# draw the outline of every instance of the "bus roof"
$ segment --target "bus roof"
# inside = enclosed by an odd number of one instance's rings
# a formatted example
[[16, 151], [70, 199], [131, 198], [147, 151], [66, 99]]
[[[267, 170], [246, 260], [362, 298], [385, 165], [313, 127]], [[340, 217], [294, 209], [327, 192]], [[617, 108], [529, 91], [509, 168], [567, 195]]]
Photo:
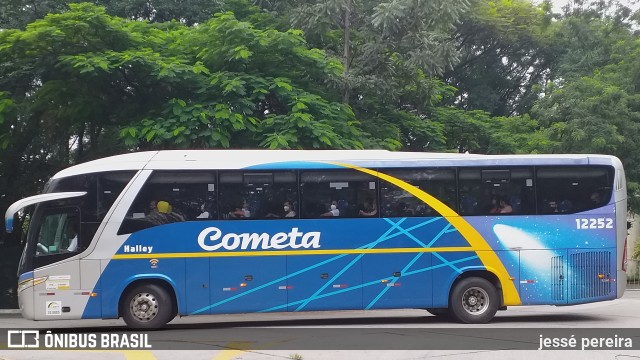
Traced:
[[570, 154], [536, 155], [483, 155], [473, 154], [414, 152], [395, 152], [384, 150], [164, 150], [123, 154], [104, 158], [72, 166], [57, 173], [53, 178], [59, 178], [87, 173], [124, 170], [157, 169], [174, 169], [179, 170], [202, 169], [236, 169], [259, 168], [288, 169], [313, 168], [308, 163], [318, 163], [319, 167], [323, 164], [348, 164], [365, 167], [459, 166], [505, 166], [558, 165], [582, 165], [593, 164], [621, 166], [617, 157], [606, 155]]

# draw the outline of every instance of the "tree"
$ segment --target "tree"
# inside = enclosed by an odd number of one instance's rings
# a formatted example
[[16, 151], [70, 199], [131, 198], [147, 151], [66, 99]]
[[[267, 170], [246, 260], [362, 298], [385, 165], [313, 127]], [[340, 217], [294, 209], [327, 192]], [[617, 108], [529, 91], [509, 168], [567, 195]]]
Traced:
[[550, 4], [533, 5], [529, 0], [505, 0], [495, 1], [477, 0], [473, 2], [474, 10], [466, 13], [457, 26], [456, 37], [456, 44], [461, 53], [461, 60], [449, 71], [444, 74], [445, 79], [460, 91], [451, 103], [466, 110], [484, 110], [495, 116], [507, 116], [526, 113], [537, 99], [539, 85], [545, 82], [554, 63], [557, 50], [551, 40], [552, 30]]
[[279, 1], [274, 9], [291, 20], [293, 26], [302, 28], [311, 44], [341, 58], [345, 69], [342, 76], [342, 101], [352, 107], [363, 128], [373, 139], [364, 145], [372, 147], [389, 147], [394, 149], [427, 150], [441, 150], [443, 145], [442, 126], [429, 119], [429, 110], [452, 93], [451, 88], [436, 77], [457, 62], [457, 54], [453, 41], [453, 26], [467, 9], [468, 2], [405, 0], [383, 1], [353, 0], [318, 1], [308, 0], [300, 2]]

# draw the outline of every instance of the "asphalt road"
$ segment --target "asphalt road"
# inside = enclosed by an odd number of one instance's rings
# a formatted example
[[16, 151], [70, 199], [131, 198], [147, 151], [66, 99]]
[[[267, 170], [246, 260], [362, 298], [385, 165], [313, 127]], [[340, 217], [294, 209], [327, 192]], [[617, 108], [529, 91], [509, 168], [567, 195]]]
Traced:
[[[640, 337], [640, 291], [627, 291], [623, 298], [613, 301], [565, 307], [537, 306], [513, 307], [499, 313], [491, 324], [476, 326], [453, 323], [419, 310], [340, 311], [332, 312], [245, 314], [187, 317], [175, 319], [164, 330], [146, 333], [153, 348], [142, 350], [0, 350], [0, 359], [87, 359], [166, 359], [170, 360], [195, 359], [305, 359], [411, 359], [442, 358], [447, 360], [470, 359], [487, 360], [523, 358], [568, 359], [640, 359]], [[139, 334], [126, 329], [122, 320], [97, 320], [36, 322], [25, 320], [16, 315], [0, 315], [0, 328], [25, 330], [30, 329], [51, 330], [55, 333], [102, 337], [111, 334]], [[565, 347], [578, 350], [587, 343], [588, 350], [541, 351], [511, 349], [537, 349], [540, 345], [540, 337], [570, 340], [572, 333], [577, 341], [576, 347]], [[624, 340], [632, 341], [634, 350], [626, 349]], [[615, 350], [607, 346], [608, 339], [619, 345]]]

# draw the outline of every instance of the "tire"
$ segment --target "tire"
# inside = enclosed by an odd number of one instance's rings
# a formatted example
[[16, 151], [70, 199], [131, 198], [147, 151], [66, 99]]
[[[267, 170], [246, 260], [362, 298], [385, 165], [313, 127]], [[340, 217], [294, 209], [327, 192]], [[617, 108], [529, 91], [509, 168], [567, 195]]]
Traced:
[[481, 324], [486, 323], [493, 319], [500, 305], [499, 292], [493, 284], [484, 278], [473, 277], [463, 279], [456, 284], [450, 295], [449, 304], [450, 314], [457, 320], [463, 323], [476, 324]]
[[127, 291], [122, 300], [121, 307], [121, 314], [126, 324], [133, 329], [157, 329], [162, 327], [175, 317], [175, 307], [171, 297], [166, 289], [161, 286], [154, 284], [141, 284]]
[[437, 317], [442, 318], [449, 318], [450, 316], [450, 312], [448, 308], [429, 308], [425, 309], [431, 314]]

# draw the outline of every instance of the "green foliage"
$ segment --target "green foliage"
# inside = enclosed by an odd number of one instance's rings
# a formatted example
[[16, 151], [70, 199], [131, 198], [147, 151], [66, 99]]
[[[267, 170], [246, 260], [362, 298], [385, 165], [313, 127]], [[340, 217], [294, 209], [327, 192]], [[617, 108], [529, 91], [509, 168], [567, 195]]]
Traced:
[[498, 1], [474, 0], [474, 11], [467, 12], [457, 27], [456, 42], [461, 50], [461, 60], [444, 76], [459, 89], [459, 94], [455, 99], [456, 105], [467, 110], [484, 110], [495, 116], [507, 116], [526, 113], [537, 99], [537, 85], [544, 81], [549, 69], [556, 56], [555, 48], [551, 41], [551, 32], [549, 8], [544, 5], [535, 5], [527, 0], [502, 0]]
[[545, 150], [550, 152], [595, 153], [611, 154], [619, 157], [624, 164], [629, 182], [629, 209], [634, 212], [640, 211], [639, 193], [637, 187], [640, 177], [640, 158], [636, 145], [640, 135], [640, 95], [637, 88], [637, 81], [640, 77], [638, 59], [640, 44], [627, 25], [618, 18], [607, 16], [602, 9], [592, 8], [588, 9], [577, 8], [558, 26], [557, 40], [563, 47], [554, 76], [557, 80], [545, 84], [543, 89], [545, 96], [540, 99], [532, 109], [532, 116], [540, 122], [553, 146]]
[[421, 151], [442, 149], [444, 143], [442, 127], [429, 119], [429, 110], [455, 91], [435, 77], [454, 65], [458, 56], [451, 31], [453, 26], [468, 8], [468, 2], [432, 1], [404, 1], [337, 0], [329, 1], [307, 0], [279, 7], [281, 14], [288, 17], [293, 25], [303, 29], [311, 44], [341, 58], [345, 69], [341, 79], [342, 101], [352, 107], [363, 128], [372, 138], [365, 142], [367, 146]]
[[304, 148], [362, 148], [356, 119], [349, 107], [326, 100], [322, 95], [330, 91], [325, 84], [326, 80], [338, 75], [341, 69], [340, 64], [319, 51], [309, 49], [298, 31], [259, 30], [247, 23], [236, 20], [232, 14], [219, 14], [209, 21], [186, 31], [182, 36], [189, 39], [175, 45], [184, 54], [190, 54], [190, 60], [198, 64], [199, 72], [193, 71], [189, 78], [194, 91], [187, 98], [171, 99], [157, 112], [152, 112], [139, 123], [120, 132], [129, 146], [137, 140], [155, 145], [189, 147], [231, 147]]
[[[19, 82], [30, 89], [30, 95], [24, 99], [32, 107], [30, 116], [38, 117], [47, 131], [60, 145], [60, 152], [69, 151], [68, 140], [63, 145], [58, 139], [68, 139], [71, 131], [85, 147], [95, 145], [95, 139], [90, 136], [85, 144], [86, 131], [92, 126], [96, 138], [121, 127], [118, 133], [127, 147], [189, 147], [358, 148], [362, 146], [356, 119], [347, 106], [327, 100], [322, 96], [331, 91], [326, 84], [328, 79], [341, 73], [341, 65], [320, 51], [309, 49], [298, 31], [259, 30], [248, 23], [239, 21], [231, 14], [221, 14], [200, 25], [187, 27], [177, 23], [153, 24], [127, 21], [107, 15], [104, 9], [88, 4], [72, 4], [69, 12], [51, 15], [28, 26], [27, 30], [2, 33], [0, 53], [17, 60], [2, 64], [8, 76], [0, 80], [0, 86], [18, 96]], [[60, 161], [68, 161], [61, 154]]]

